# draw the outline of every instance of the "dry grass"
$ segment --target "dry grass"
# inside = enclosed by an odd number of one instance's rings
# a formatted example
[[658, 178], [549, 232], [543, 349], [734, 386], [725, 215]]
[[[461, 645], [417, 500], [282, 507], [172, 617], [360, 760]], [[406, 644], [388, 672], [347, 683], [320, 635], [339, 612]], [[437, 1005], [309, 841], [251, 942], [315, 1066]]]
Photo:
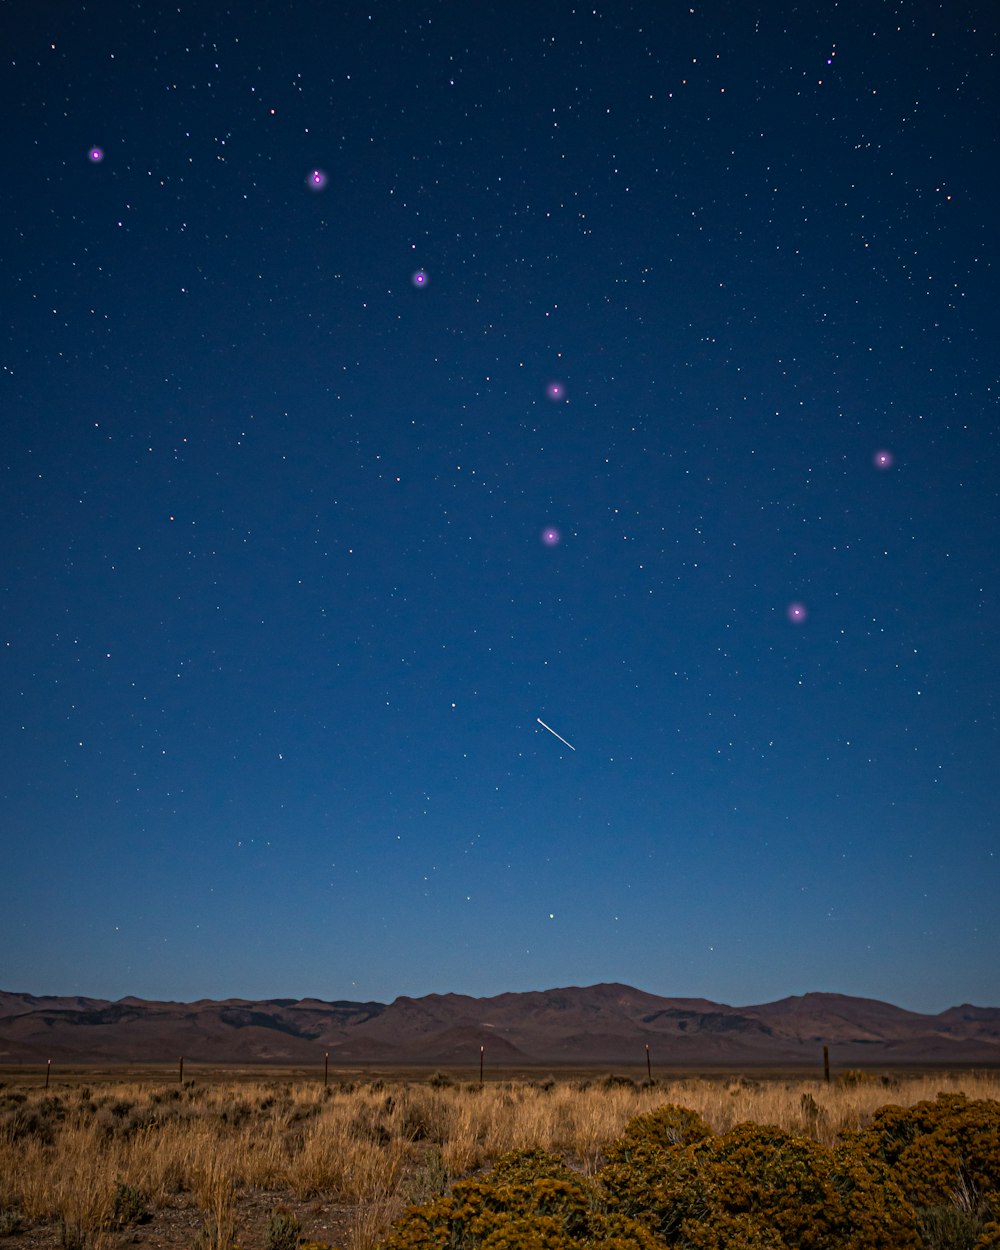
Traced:
[[346, 1087], [259, 1081], [175, 1084], [125, 1083], [104, 1085], [98, 1090], [62, 1085], [47, 1092], [9, 1082], [0, 1088], [0, 1212], [16, 1213], [26, 1225], [51, 1230], [50, 1244], [70, 1250], [102, 1250], [116, 1224], [116, 1196], [123, 1186], [139, 1191], [152, 1213], [195, 1208], [202, 1221], [197, 1250], [230, 1250], [236, 1240], [246, 1250], [265, 1243], [240, 1225], [241, 1204], [255, 1194], [273, 1207], [282, 1201], [295, 1203], [309, 1236], [309, 1214], [335, 1206], [342, 1213], [341, 1242], [352, 1250], [372, 1250], [409, 1199], [427, 1199], [450, 1179], [470, 1173], [509, 1150], [537, 1148], [565, 1152], [587, 1173], [598, 1167], [603, 1150], [634, 1116], [670, 1101], [698, 1112], [719, 1133], [745, 1121], [773, 1124], [831, 1145], [841, 1130], [859, 1128], [885, 1103], [909, 1105], [943, 1091], [1000, 1099], [1000, 1073], [845, 1079], [835, 1083], [789, 1079], [702, 1078], [650, 1083], [553, 1080], [456, 1085], [378, 1080]]

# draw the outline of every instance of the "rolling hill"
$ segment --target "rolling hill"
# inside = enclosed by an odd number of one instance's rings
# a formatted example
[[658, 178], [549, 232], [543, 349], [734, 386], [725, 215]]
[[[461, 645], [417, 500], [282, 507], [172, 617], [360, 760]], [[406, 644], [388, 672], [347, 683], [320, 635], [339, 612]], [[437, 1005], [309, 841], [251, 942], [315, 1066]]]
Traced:
[[481, 1045], [493, 1066], [642, 1064], [646, 1045], [659, 1066], [815, 1066], [825, 1044], [840, 1067], [923, 1063], [973, 1065], [1000, 1064], [1000, 1008], [959, 1005], [936, 1015], [917, 1014], [883, 1002], [829, 993], [812, 993], [755, 1006], [734, 1007], [699, 999], [661, 997], [618, 983], [473, 998], [456, 994], [398, 997], [392, 1003], [282, 999], [163, 1002], [128, 997], [115, 1002], [85, 997], [53, 997], [0, 991], [0, 1063], [171, 1063], [182, 1055], [195, 1063], [313, 1065], [328, 1053], [333, 1064], [477, 1064]]

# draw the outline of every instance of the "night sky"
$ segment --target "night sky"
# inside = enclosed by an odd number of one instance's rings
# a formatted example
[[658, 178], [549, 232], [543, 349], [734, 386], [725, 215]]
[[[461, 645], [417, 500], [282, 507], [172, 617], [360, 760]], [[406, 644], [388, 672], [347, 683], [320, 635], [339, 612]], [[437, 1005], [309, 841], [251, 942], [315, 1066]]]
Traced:
[[508, 2], [54, 3], [14, 0], [0, 14], [6, 151], [0, 198], [0, 518], [0, 987], [42, 993], [179, 998], [293, 996], [364, 999], [453, 991], [478, 995], [607, 981], [743, 1005], [816, 989], [878, 997], [918, 1010], [1000, 1002], [998, 622], [1000, 15], [992, 2]]

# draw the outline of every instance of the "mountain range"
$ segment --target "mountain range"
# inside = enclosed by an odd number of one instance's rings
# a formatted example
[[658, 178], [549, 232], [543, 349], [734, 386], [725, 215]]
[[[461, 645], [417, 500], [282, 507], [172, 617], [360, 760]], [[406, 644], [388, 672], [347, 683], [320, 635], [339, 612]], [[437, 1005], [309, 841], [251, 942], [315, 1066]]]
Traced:
[[83, 997], [55, 997], [0, 991], [0, 1065], [42, 1062], [73, 1064], [175, 1062], [179, 1056], [200, 1063], [298, 1065], [319, 1063], [327, 1053], [333, 1065], [477, 1065], [481, 1046], [491, 1068], [539, 1065], [645, 1065], [646, 1045], [656, 1066], [817, 1066], [825, 1044], [838, 1068], [906, 1064], [1000, 1065], [1000, 1008], [959, 1005], [935, 1015], [918, 1014], [883, 1002], [831, 993], [809, 993], [755, 1006], [734, 1007], [702, 999], [661, 997], [620, 983], [475, 997], [453, 994], [399, 997], [390, 1003], [283, 999], [164, 1002], [128, 997], [115, 1001]]

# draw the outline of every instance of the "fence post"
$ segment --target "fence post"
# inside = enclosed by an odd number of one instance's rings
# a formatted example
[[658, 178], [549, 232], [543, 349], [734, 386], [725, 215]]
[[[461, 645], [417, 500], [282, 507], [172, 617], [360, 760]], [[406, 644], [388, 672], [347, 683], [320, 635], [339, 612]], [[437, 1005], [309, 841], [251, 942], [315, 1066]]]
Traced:
[[51, 1067], [51, 1058], [47, 1062], [45, 1084], [45, 1089], [48, 1090], [49, 1086]]
[[484, 1053], [484, 1045], [481, 1044], [480, 1049], [479, 1081], [481, 1087], [483, 1084], [483, 1075]]
[[328, 1085], [329, 1052], [326, 1052], [324, 1059], [324, 1086]]
[[184, 1059], [182, 1055], [179, 1060], [179, 1083], [183, 1085]]
[[645, 1050], [647, 1067], [647, 1074], [650, 1081], [652, 1081], [651, 1072], [650, 1048], [648, 1042], [645, 1046]]
[[828, 1085], [830, 1081], [829, 1046], [824, 1044], [823, 1048], [824, 1066], [824, 1075], [825, 1081]]

